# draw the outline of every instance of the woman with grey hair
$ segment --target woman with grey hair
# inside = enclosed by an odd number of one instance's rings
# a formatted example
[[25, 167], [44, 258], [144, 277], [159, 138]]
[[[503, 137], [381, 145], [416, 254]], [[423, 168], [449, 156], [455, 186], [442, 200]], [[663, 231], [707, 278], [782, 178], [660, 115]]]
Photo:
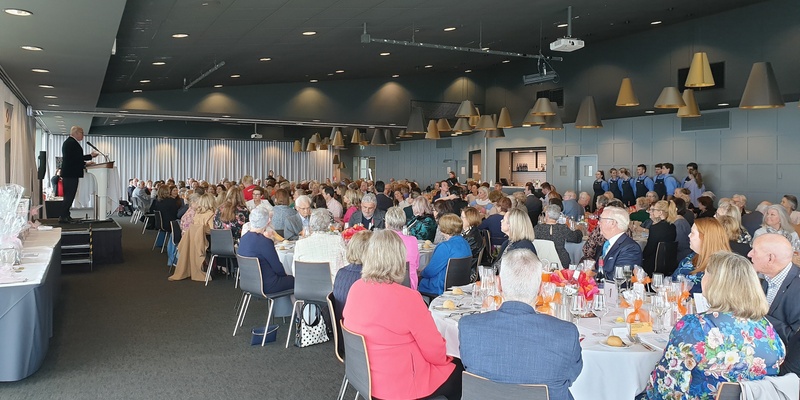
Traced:
[[418, 281], [417, 273], [419, 265], [419, 250], [417, 238], [413, 236], [404, 234], [402, 231], [405, 224], [405, 213], [402, 208], [395, 206], [389, 208], [386, 213], [385, 218], [386, 229], [393, 231], [402, 239], [406, 249], [406, 258], [409, 264], [409, 275], [411, 288], [416, 290]]
[[270, 221], [269, 212], [266, 208], [261, 207], [257, 207], [250, 212], [249, 223], [250, 229], [247, 233], [243, 234], [239, 242], [238, 253], [241, 256], [258, 258], [260, 267], [264, 293], [271, 293], [278, 292], [294, 288], [294, 277], [287, 275], [275, 249], [275, 245], [272, 239], [268, 235], [268, 226]]
[[561, 210], [559, 206], [555, 205], [549, 205], [544, 209], [545, 219], [544, 224], [537, 224], [534, 229], [536, 239], [549, 240], [553, 242], [560, 261], [562, 266], [567, 266], [571, 264], [569, 253], [565, 247], [565, 242], [576, 243], [581, 243], [583, 236], [582, 230], [572, 230], [566, 225], [562, 224], [558, 224], [558, 220], [561, 215]]
[[800, 249], [800, 239], [789, 219], [789, 217], [784, 207], [780, 205], [774, 204], [766, 207], [763, 213], [764, 215], [762, 227], [755, 231], [753, 238], [754, 239], [763, 234], [768, 233], [776, 233], [784, 236], [791, 242], [794, 249], [796, 250]]
[[437, 223], [433, 215], [432, 209], [427, 199], [423, 196], [419, 196], [412, 202], [412, 209], [414, 216], [409, 222], [408, 220], [409, 235], [416, 237], [419, 240], [427, 240], [434, 241], [437, 229]]
[[[330, 211], [326, 209], [315, 209], [312, 212], [309, 222], [310, 235], [301, 239], [296, 243], [293, 260], [293, 264], [297, 261], [309, 262], [328, 263], [331, 274], [331, 282], [334, 281], [337, 271], [346, 265], [346, 248], [343, 240], [341, 236], [330, 231], [330, 227], [333, 222], [333, 217]], [[294, 264], [291, 269], [294, 271]]]

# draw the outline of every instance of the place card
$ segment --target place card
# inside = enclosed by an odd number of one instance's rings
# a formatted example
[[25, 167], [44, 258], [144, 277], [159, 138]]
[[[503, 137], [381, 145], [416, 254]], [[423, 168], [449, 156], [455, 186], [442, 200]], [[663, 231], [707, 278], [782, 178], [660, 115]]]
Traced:
[[652, 323], [648, 322], [639, 322], [637, 323], [631, 323], [629, 333], [632, 337], [641, 333], [646, 333], [653, 332]]
[[694, 295], [695, 309], [697, 313], [702, 313], [708, 310], [710, 306], [705, 298], [702, 293], [695, 293]]

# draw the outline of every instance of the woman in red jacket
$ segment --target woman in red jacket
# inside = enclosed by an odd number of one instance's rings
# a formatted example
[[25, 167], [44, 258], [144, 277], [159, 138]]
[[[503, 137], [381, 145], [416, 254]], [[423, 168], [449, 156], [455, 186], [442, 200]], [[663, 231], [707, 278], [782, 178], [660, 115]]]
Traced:
[[419, 293], [400, 284], [404, 278], [406, 249], [400, 237], [390, 230], [381, 230], [373, 233], [363, 259], [362, 279], [355, 282], [349, 292], [343, 314], [345, 327], [364, 336], [368, 354], [372, 379], [372, 394], [379, 399], [417, 399], [442, 394], [449, 399], [461, 399], [461, 373], [463, 369], [460, 363], [447, 356], [445, 343]]

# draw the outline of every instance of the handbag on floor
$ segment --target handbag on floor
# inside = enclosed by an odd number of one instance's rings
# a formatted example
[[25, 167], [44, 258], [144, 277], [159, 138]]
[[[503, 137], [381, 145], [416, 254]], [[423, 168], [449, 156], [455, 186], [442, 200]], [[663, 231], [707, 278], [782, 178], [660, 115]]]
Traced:
[[315, 304], [308, 303], [303, 305], [302, 309], [296, 319], [295, 330], [296, 328], [295, 342], [295, 346], [300, 347], [307, 347], [316, 344], [327, 342], [329, 339], [326, 325], [322, 317], [320, 307]]

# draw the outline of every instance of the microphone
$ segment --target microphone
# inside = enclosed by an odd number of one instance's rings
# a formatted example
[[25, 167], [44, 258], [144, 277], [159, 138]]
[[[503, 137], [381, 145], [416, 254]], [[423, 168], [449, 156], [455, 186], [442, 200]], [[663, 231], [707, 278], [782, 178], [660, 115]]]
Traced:
[[95, 150], [102, 155], [103, 155], [107, 162], [108, 162], [108, 156], [96, 147], [90, 142], [87, 140], [86, 142], [88, 146], [89, 146]]

